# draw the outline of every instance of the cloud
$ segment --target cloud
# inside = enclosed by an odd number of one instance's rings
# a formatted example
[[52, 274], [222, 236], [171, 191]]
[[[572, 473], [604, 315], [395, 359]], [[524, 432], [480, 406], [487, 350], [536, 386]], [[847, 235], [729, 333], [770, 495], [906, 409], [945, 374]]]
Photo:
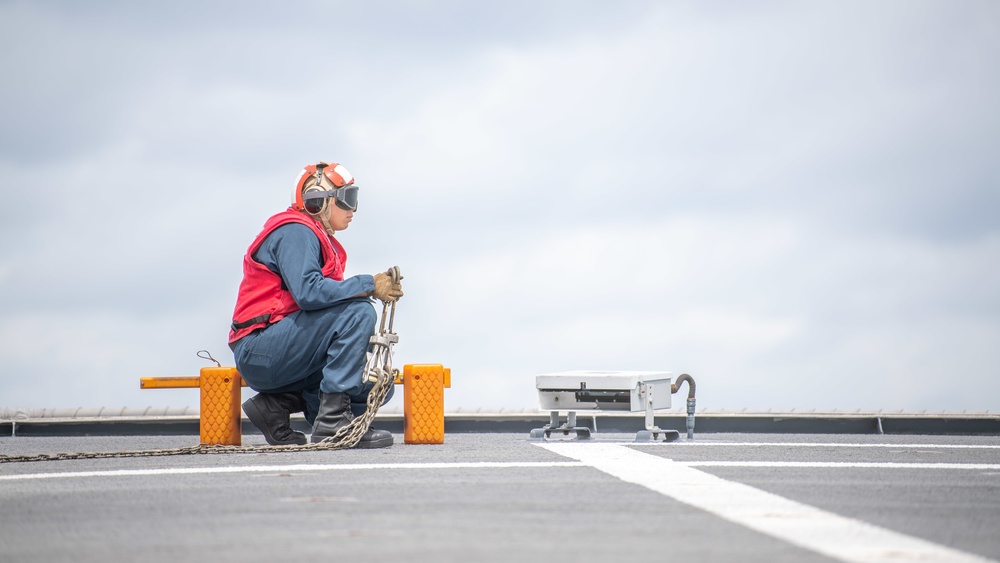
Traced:
[[350, 252], [349, 273], [380, 271], [394, 262], [403, 268], [407, 295], [399, 307], [397, 361], [444, 363], [453, 369], [450, 407], [534, 407], [534, 375], [569, 369], [656, 369], [695, 374], [704, 407], [993, 409], [999, 302], [1000, 172], [992, 153], [1000, 132], [997, 8], [990, 3], [827, 3], [796, 5], [525, 3], [469, 7], [453, 2], [337, 5], [336, 34], [311, 17], [326, 4], [232, 4], [0, 4], [0, 69], [8, 79], [0, 90], [0, 237], [0, 282], [7, 316], [0, 320], [0, 402], [13, 406], [196, 404], [196, 396], [137, 390], [136, 376], [196, 374], [202, 347], [230, 364], [225, 338], [244, 251], [267, 217], [286, 206], [293, 176], [312, 159], [334, 158], [352, 170], [363, 190], [359, 217], [341, 237]]

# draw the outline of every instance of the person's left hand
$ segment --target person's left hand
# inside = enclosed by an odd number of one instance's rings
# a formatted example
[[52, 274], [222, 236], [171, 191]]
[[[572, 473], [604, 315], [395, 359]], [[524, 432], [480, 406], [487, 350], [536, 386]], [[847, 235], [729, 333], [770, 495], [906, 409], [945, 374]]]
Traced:
[[403, 296], [403, 293], [400, 282], [393, 282], [390, 276], [386, 273], [379, 273], [374, 275], [375, 288], [372, 293], [375, 298], [385, 302], [392, 302], [396, 301]]

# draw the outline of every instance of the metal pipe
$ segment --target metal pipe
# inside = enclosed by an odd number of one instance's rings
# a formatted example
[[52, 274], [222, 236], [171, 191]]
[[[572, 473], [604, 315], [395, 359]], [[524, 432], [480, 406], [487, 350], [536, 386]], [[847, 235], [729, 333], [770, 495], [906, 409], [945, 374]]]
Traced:
[[694, 379], [688, 374], [682, 373], [671, 386], [671, 394], [677, 393], [681, 384], [686, 381], [688, 384], [688, 389], [686, 427], [688, 440], [693, 440], [693, 435], [695, 423], [695, 391], [696, 387]]

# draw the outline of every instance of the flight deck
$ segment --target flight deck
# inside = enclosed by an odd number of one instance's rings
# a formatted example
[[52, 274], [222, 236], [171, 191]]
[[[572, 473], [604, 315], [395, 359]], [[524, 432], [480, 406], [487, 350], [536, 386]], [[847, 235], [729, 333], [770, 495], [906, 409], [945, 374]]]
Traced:
[[[386, 449], [63, 460], [0, 464], [0, 561], [275, 561], [310, 560], [467, 562], [472, 561], [977, 561], [1000, 560], [1000, 436], [700, 433], [694, 440], [637, 443], [632, 433], [597, 433], [589, 440], [530, 439], [527, 433], [450, 433], [440, 445], [408, 445], [396, 434], [396, 445]], [[178, 436], [11, 436], [0, 438], [0, 453], [6, 455], [183, 447], [192, 444], [192, 435]], [[264, 444], [259, 433], [244, 436], [244, 444]]]

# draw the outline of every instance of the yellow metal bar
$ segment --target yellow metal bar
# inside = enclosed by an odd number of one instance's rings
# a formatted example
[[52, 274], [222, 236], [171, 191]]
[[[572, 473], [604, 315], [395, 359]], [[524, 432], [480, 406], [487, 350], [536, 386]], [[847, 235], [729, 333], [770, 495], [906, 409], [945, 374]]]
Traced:
[[[196, 388], [200, 387], [200, 376], [164, 376], [160, 377], [140, 377], [140, 389], [146, 389], [169, 388]], [[241, 377], [240, 382], [242, 387], [248, 387], [247, 383]]]
[[200, 387], [200, 376], [172, 376], [170, 377], [144, 377], [140, 378], [140, 388], [144, 389], [159, 388], [195, 388]]
[[[443, 386], [446, 388], [451, 388], [451, 383], [450, 378], [451, 372], [450, 368], [443, 368]], [[397, 371], [394, 377], [394, 383], [398, 385], [404, 384], [404, 374]], [[411, 370], [413, 365], [406, 364], [411, 366]], [[407, 368], [404, 366], [404, 370]]]

